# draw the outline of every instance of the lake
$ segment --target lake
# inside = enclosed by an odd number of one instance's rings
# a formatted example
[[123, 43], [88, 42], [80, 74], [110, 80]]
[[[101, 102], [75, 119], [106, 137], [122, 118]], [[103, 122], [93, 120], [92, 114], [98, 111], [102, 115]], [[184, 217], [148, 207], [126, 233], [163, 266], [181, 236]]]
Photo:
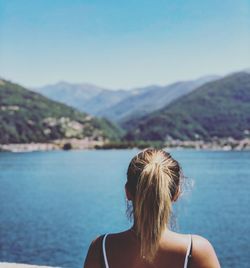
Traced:
[[[63, 152], [59, 151], [24, 153], [15, 154], [11, 153], [0, 153], [0, 261], [36, 264], [76, 268], [82, 266], [89, 244], [96, 236], [109, 232], [118, 232], [131, 225], [126, 217], [126, 204], [124, 190], [127, 166], [132, 157], [136, 154], [137, 150], [91, 150], [89, 151], [73, 151]], [[250, 235], [250, 152], [230, 152], [179, 150], [171, 150], [172, 155], [179, 161], [182, 166], [187, 182], [193, 182], [193, 187], [186, 190], [182, 197], [174, 206], [174, 214], [177, 222], [175, 229], [184, 233], [200, 234], [210, 240], [214, 247], [220, 260], [222, 267], [238, 267], [245, 268], [249, 267]]]

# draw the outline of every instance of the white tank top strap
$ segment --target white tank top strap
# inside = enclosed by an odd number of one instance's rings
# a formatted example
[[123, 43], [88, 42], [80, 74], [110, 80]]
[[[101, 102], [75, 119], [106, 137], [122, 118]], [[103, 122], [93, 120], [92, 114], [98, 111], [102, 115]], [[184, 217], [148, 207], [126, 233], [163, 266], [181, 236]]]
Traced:
[[189, 242], [185, 258], [184, 267], [185, 268], [189, 267], [188, 266], [188, 262], [191, 256], [190, 253], [191, 253], [192, 241], [192, 237], [193, 236], [189, 235]]
[[[192, 237], [193, 236], [189, 235], [189, 242], [185, 258], [184, 267], [185, 268], [189, 267], [188, 266], [188, 262], [190, 257], [191, 257], [190, 253], [192, 244]], [[103, 256], [104, 258], [105, 268], [109, 268], [106, 252], [106, 246], [105, 248], [106, 239], [108, 235], [109, 234], [105, 234], [103, 238], [102, 245]]]
[[105, 234], [102, 242], [102, 248], [104, 260], [105, 266], [105, 268], [109, 268], [108, 262], [107, 259], [106, 250], [105, 245], [106, 239], [108, 235], [109, 234]]

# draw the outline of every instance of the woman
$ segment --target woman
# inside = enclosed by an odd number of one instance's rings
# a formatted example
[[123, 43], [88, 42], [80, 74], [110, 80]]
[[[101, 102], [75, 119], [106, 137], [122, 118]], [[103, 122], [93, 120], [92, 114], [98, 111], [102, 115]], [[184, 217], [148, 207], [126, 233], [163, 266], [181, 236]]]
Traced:
[[127, 173], [127, 181], [125, 187], [127, 199], [132, 201], [134, 224], [131, 229], [120, 233], [102, 236], [93, 241], [89, 249], [84, 266], [86, 268], [151, 268], [155, 267], [160, 268], [218, 268], [220, 265], [212, 245], [205, 239], [196, 235], [189, 235], [172, 232], [168, 227], [171, 211], [172, 202], [176, 201], [180, 194], [180, 186], [182, 182], [181, 169], [177, 161], [172, 158], [170, 154], [162, 150], [150, 149], [146, 149], [134, 157], [130, 162]]

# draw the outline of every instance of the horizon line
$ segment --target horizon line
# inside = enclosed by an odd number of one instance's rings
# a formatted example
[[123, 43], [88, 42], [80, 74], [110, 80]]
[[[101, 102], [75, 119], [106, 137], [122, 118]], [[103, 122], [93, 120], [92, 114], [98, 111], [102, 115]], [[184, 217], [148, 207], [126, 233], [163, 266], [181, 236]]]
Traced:
[[63, 83], [71, 85], [83, 85], [100, 88], [104, 90], [108, 90], [115, 91], [122, 90], [127, 91], [137, 89], [154, 86], [158, 87], [162, 87], [171, 85], [176, 83], [183, 82], [193, 81], [212, 76], [216, 76], [219, 78], [217, 79], [222, 78], [231, 74], [237, 73], [240, 72], [245, 72], [250, 73], [250, 67], [247, 67], [242, 69], [218, 74], [214, 73], [201, 75], [200, 76], [192, 77], [184, 79], [173, 80], [167, 83], [154, 83], [143, 85], [138, 85], [127, 87], [115, 87], [103, 86], [95, 83], [89, 82], [83, 82], [71, 81], [62, 79], [57, 80], [54, 82], [49, 82], [45, 84], [37, 86], [29, 86], [25, 83], [19, 82], [11, 78], [5, 78], [2, 76], [0, 76], [0, 80], [4, 80], [21, 85], [25, 88], [32, 90], [42, 88], [48, 86], [53, 86], [58, 84]]

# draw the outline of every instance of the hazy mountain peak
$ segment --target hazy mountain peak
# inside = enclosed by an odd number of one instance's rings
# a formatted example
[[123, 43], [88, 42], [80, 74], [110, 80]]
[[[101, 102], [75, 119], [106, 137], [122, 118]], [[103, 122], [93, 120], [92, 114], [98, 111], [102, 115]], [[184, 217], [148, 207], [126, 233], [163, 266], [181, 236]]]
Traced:
[[205, 76], [202, 76], [195, 80], [198, 81], [207, 82], [216, 80], [221, 78], [221, 76], [217, 75], [209, 75]]
[[74, 89], [76, 88], [80, 90], [88, 90], [92, 89], [99, 90], [105, 90], [105, 89], [94, 84], [88, 83], [72, 83], [67, 81], [61, 80], [63, 81], [59, 81], [56, 83], [47, 85], [40, 87], [38, 87], [38, 90], [41, 90], [45, 88], [52, 88], [50, 89], [59, 88], [69, 88]]
[[250, 67], [248, 68], [247, 68], [241, 71], [248, 73], [250, 73]]

